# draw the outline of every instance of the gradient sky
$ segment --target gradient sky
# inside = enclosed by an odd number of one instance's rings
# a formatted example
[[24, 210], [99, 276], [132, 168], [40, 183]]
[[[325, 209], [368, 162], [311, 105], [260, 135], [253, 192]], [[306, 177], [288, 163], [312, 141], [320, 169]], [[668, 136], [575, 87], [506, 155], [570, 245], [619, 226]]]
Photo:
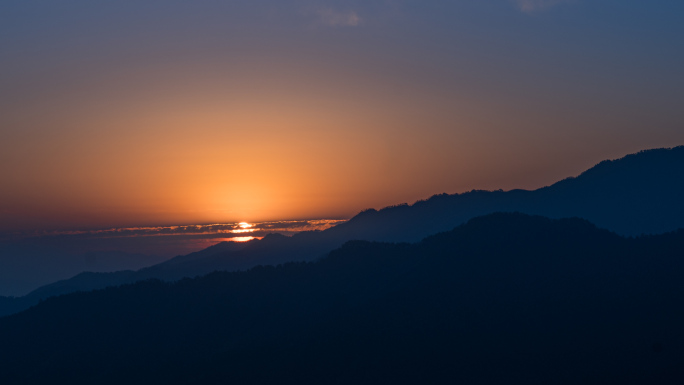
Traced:
[[441, 192], [453, 193], [476, 189], [537, 188], [580, 172], [602, 160], [649, 148], [684, 145], [684, 1], [613, 0], [314, 1], [310, 0], [190, 1], [168, 0], [4, 0], [0, 10], [0, 230], [78, 228], [349, 217], [362, 209], [415, 201]]

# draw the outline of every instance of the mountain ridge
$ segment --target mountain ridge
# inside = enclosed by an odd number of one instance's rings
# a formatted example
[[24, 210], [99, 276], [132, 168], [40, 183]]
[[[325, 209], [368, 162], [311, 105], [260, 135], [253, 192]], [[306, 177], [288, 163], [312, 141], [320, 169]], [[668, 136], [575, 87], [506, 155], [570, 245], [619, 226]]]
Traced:
[[684, 287], [684, 231], [628, 238], [600, 228], [581, 218], [553, 219], [517, 213], [500, 213], [474, 218], [450, 231], [439, 233], [411, 245], [351, 240], [319, 261], [255, 267], [245, 272], [220, 272], [172, 283], [155, 280], [52, 298], [25, 312], [0, 319], [0, 361], [7, 365], [3, 377], [14, 383], [60, 379], [71, 384], [90, 383], [227, 383], [333, 384], [338, 383], [372, 384], [382, 380], [398, 384], [459, 382], [486, 384], [516, 383], [601, 384], [676, 383], [683, 378], [684, 336], [681, 331], [684, 313], [680, 305]]
[[[400, 204], [378, 210], [372, 209], [364, 210], [348, 221], [323, 231], [298, 233], [290, 237], [274, 236], [242, 245], [221, 245], [187, 256], [179, 256], [163, 263], [139, 270], [132, 274], [107, 273], [79, 276], [50, 285], [56, 294], [72, 291], [102, 288], [117, 282], [121, 284], [152, 278], [174, 281], [186, 277], [193, 277], [219, 270], [243, 270], [258, 265], [278, 264], [289, 261], [311, 261], [353, 239], [388, 242], [417, 242], [430, 235], [452, 229], [472, 218], [496, 212], [519, 212], [553, 218], [574, 217], [584, 218], [600, 227], [625, 235], [633, 236], [646, 233], [664, 233], [684, 226], [684, 177], [684, 146], [646, 150], [617, 159], [602, 161], [575, 177], [570, 177], [536, 190], [475, 190], [459, 194], [438, 194], [410, 205]], [[0, 315], [10, 314], [50, 296], [50, 289], [43, 287], [25, 297], [14, 299], [0, 299]], [[102, 278], [99, 286], [96, 277]]]

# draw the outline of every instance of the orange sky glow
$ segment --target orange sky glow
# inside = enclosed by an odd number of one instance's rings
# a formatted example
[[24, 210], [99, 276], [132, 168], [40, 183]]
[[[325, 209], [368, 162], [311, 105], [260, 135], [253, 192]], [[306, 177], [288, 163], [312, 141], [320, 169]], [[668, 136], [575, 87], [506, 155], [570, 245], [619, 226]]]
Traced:
[[[672, 33], [642, 26], [632, 30], [598, 28], [590, 40], [575, 26], [587, 23], [588, 4], [561, 2], [537, 9], [521, 9], [515, 1], [424, 4], [414, 7], [398, 2], [352, 2], [353, 22], [306, 11], [308, 6], [287, 2], [202, 2], [140, 5], [129, 1], [100, 14], [86, 1], [72, 7], [44, 1], [42, 8], [19, 4], [0, 11], [0, 50], [5, 52], [0, 79], [0, 231], [39, 229], [70, 229], [266, 221], [292, 219], [347, 219], [362, 210], [425, 199], [435, 194], [484, 189], [537, 188], [579, 173], [600, 161], [649, 148], [683, 144], [681, 50], [666, 48], [679, 43]], [[639, 43], [647, 33], [662, 45]]]

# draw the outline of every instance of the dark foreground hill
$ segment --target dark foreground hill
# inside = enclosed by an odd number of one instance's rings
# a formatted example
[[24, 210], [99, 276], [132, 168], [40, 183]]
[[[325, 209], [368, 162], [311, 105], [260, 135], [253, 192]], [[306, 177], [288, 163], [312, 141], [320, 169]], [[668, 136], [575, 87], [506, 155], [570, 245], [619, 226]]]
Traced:
[[474, 384], [671, 384], [684, 382], [684, 279], [684, 231], [636, 238], [624, 238], [579, 219], [554, 220], [517, 214], [496, 214], [471, 220], [467, 224], [412, 245], [352, 241], [316, 263], [292, 263], [275, 267], [258, 267], [245, 272], [224, 272], [176, 282], [147, 281], [125, 286], [52, 298], [25, 312], [0, 319], [0, 359], [3, 383], [119, 384], [123, 383], [216, 384], [379, 384], [455, 383]]

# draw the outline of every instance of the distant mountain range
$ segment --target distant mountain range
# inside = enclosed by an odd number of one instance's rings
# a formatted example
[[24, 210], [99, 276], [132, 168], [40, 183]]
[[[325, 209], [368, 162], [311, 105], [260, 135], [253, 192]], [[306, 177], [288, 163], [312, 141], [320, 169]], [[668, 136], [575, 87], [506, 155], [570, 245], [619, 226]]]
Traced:
[[684, 227], [684, 145], [675, 148], [647, 150], [615, 160], [605, 160], [576, 177], [565, 179], [550, 186], [532, 191], [523, 190], [501, 191], [473, 191], [465, 193], [436, 195], [424, 201], [362, 212], [347, 222], [323, 231], [299, 233], [290, 237], [275, 234], [242, 244], [224, 243], [199, 252], [174, 258], [166, 262], [136, 271], [125, 271], [109, 273], [84, 273], [67, 280], [42, 287], [24, 297], [14, 298], [0, 298], [0, 315], [10, 314], [28, 307], [45, 298], [70, 292], [91, 290], [153, 278], [171, 281], [218, 271], [244, 270], [259, 265], [270, 265], [293, 261], [312, 261], [350, 240], [360, 240], [394, 242], [416, 242], [427, 236], [452, 229], [471, 218], [496, 212], [518, 212], [555, 218], [579, 217], [622, 235], [658, 234]]
[[219, 272], [173, 283], [149, 280], [130, 285], [51, 298], [22, 313], [0, 319], [0, 358], [3, 380], [8, 383], [131, 384], [225, 384], [448, 384], [672, 384], [684, 382], [684, 307], [684, 231], [626, 239], [579, 218], [555, 220], [536, 216], [498, 213], [472, 219], [468, 223], [410, 245], [352, 241], [317, 261], [254, 268], [246, 272]]
[[21, 239], [14, 241], [0, 240], [0, 292], [4, 294], [18, 295], [27, 293], [36, 288], [49, 283], [70, 278], [84, 271], [111, 272], [125, 270], [135, 270], [162, 262], [166, 259], [156, 256], [118, 251], [92, 251], [88, 252], [67, 250], [54, 245], [60, 242], [45, 242], [38, 237]]

